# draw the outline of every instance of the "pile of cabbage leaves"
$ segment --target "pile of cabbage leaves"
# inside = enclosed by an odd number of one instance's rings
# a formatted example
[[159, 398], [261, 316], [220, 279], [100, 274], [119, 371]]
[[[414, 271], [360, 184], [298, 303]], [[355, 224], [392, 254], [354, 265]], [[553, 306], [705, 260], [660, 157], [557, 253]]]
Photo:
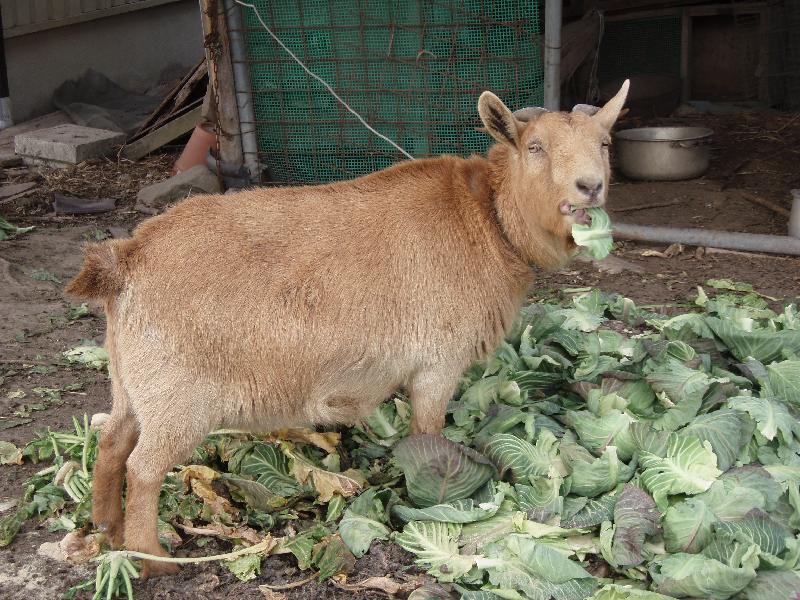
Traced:
[[[293, 553], [302, 569], [314, 569], [320, 578], [344, 577], [375, 542], [400, 544], [420, 569], [438, 582], [412, 591], [411, 598], [604, 600], [694, 598], [765, 600], [800, 597], [800, 320], [796, 304], [781, 307], [745, 284], [711, 279], [688, 304], [657, 312], [636, 306], [631, 300], [592, 289], [567, 290], [557, 301], [537, 302], [524, 307], [513, 330], [491, 358], [466, 372], [448, 409], [444, 437], [408, 434], [411, 406], [399, 393], [356, 427], [334, 432], [291, 430], [264, 436], [219, 431], [208, 438], [191, 459], [168, 476], [160, 507], [161, 526], [175, 547], [182, 541], [172, 524], [189, 524], [240, 548], [259, 550], [222, 563], [244, 580], [255, 579], [267, 554]], [[68, 530], [88, 522], [87, 495], [64, 494], [51, 473], [71, 458], [90, 481], [96, 441], [86, 426], [73, 436], [51, 433], [20, 451], [24, 459], [54, 461], [28, 488], [27, 517], [46, 514], [41, 498], [61, 494], [50, 520]], [[100, 556], [101, 568], [120, 556], [108, 551]], [[227, 487], [228, 496], [214, 494], [212, 483]]]

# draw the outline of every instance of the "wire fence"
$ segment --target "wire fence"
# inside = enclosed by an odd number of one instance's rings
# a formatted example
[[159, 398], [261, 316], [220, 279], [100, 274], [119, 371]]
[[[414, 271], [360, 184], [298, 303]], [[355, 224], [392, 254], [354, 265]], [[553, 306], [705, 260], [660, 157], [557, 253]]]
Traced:
[[485, 151], [490, 139], [478, 130], [477, 99], [486, 88], [498, 94], [512, 109], [543, 103], [543, 78], [538, 1], [444, 0], [425, 1], [381, 0], [247, 0], [255, 8], [242, 8], [260, 162], [271, 181], [283, 183], [315, 183], [350, 178], [380, 169], [406, 158], [398, 149], [365, 128], [358, 118], [302, 67], [265, 31], [265, 24], [306, 67], [324, 81], [373, 128], [417, 158], [448, 153], [462, 155]]

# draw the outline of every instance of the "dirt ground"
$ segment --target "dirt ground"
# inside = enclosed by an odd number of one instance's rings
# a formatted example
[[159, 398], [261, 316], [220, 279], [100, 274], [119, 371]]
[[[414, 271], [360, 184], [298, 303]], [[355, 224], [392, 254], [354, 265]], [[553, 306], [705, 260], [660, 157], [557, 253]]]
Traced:
[[[79, 268], [81, 243], [130, 230], [145, 217], [132, 210], [138, 188], [166, 177], [174, 156], [161, 155], [136, 163], [108, 160], [86, 163], [65, 171], [40, 172], [24, 169], [6, 169], [0, 176], [0, 183], [35, 181], [39, 184], [33, 195], [0, 204], [0, 213], [17, 225], [35, 225], [37, 230], [0, 245], [0, 438], [23, 446], [42, 428], [70, 429], [72, 417], [110, 409], [106, 375], [89, 369], [69, 368], [60, 354], [85, 339], [103, 342], [104, 323], [101, 311], [73, 321], [67, 317], [71, 304], [62, 296], [62, 287]], [[716, 131], [711, 170], [701, 179], [671, 183], [628, 182], [620, 178], [614, 181], [608, 206], [612, 219], [630, 223], [709, 228], [756, 233], [786, 234], [786, 218], [747, 200], [750, 193], [789, 209], [789, 190], [800, 185], [800, 172], [796, 167], [800, 151], [800, 121], [796, 116], [763, 111], [726, 116], [690, 115], [646, 124], [703, 124]], [[726, 277], [751, 283], [761, 292], [785, 301], [796, 301], [800, 288], [800, 258], [760, 255], [722, 254], [692, 247], [677, 249], [673, 256], [643, 256], [643, 251], [664, 251], [666, 247], [623, 242], [614, 254], [628, 266], [619, 274], [603, 270], [590, 263], [576, 262], [558, 273], [540, 273], [533, 296], [548, 296], [563, 288], [591, 286], [626, 295], [638, 302], [668, 310], [688, 299], [708, 278]], [[87, 567], [71, 567], [36, 554], [41, 544], [64, 535], [48, 533], [44, 524], [28, 523], [13, 544], [0, 552], [0, 598], [60, 598], [65, 590], [92, 575]], [[257, 585], [279, 585], [305, 578], [291, 558], [268, 558], [257, 581], [242, 583], [216, 565], [186, 567], [179, 576], [135, 584], [136, 597], [143, 600], [174, 598], [264, 598]], [[410, 556], [396, 546], [378, 543], [358, 563], [350, 582], [387, 574], [401, 580], [409, 572]], [[118, 206], [113, 212], [82, 217], [57, 217], [52, 214], [53, 192], [88, 198], [115, 197]], [[18, 496], [23, 482], [38, 468], [34, 465], [0, 467], [0, 510], [8, 510], [8, 501]], [[287, 598], [343, 598], [355, 595], [334, 585], [312, 582], [284, 591]], [[60, 402], [42, 401], [33, 388], [60, 388], [76, 382], [83, 384], [80, 390], [63, 393]], [[207, 553], [214, 548], [196, 548], [189, 541], [178, 554]], [[378, 592], [355, 594], [359, 598], [379, 597]], [[623, 127], [643, 124], [629, 120]]]

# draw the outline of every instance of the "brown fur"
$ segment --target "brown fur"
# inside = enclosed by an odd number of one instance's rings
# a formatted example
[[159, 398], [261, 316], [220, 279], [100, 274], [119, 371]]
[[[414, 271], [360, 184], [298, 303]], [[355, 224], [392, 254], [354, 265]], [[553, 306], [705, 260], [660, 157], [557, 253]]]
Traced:
[[[407, 390], [413, 406], [413, 432], [440, 432], [445, 407], [464, 368], [493, 350], [510, 327], [532, 281], [531, 265], [557, 269], [572, 257], [571, 220], [557, 210], [561, 201], [584, 202], [574, 182], [588, 174], [608, 181], [608, 157], [600, 145], [624, 100], [613, 101], [596, 115], [552, 113], [529, 123], [518, 122], [495, 96], [483, 94], [480, 107], [488, 132], [501, 141], [484, 157], [462, 159], [449, 156], [403, 163], [356, 180], [322, 186], [247, 190], [234, 195], [194, 197], [141, 225], [130, 240], [89, 246], [84, 268], [66, 289], [71, 294], [105, 301], [114, 403], [110, 419], [104, 426], [95, 474], [93, 520], [107, 529], [114, 544], [162, 555], [156, 536], [157, 499], [164, 475], [216, 427], [266, 430], [302, 424], [353, 423], [400, 387]], [[128, 497], [124, 528], [121, 504], [122, 472], [127, 465]], [[144, 575], [173, 571], [169, 566], [147, 562]], [[545, 153], [528, 150], [533, 139]]]

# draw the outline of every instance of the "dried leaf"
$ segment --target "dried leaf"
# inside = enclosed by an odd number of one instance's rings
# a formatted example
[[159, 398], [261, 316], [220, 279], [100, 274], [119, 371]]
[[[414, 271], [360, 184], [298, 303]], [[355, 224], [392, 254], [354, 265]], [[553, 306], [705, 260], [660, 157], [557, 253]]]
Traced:
[[648, 257], [671, 258], [674, 256], [681, 254], [684, 250], [684, 246], [682, 244], [674, 243], [669, 246], [662, 252], [654, 250], [643, 250], [640, 255]]
[[276, 441], [283, 440], [298, 443], [308, 443], [313, 444], [331, 454], [336, 453], [336, 448], [341, 439], [341, 434], [337, 432], [325, 432], [321, 433], [305, 428], [280, 429], [271, 434], [267, 441]]
[[78, 530], [67, 533], [59, 543], [59, 547], [63, 552], [66, 560], [74, 564], [82, 564], [86, 563], [99, 554], [101, 549], [101, 545], [105, 538], [104, 534], [92, 534], [85, 536]]
[[179, 528], [188, 533], [194, 535], [209, 536], [235, 540], [242, 540], [252, 545], [259, 544], [262, 540], [262, 536], [250, 527], [244, 526], [237, 527], [233, 526], [228, 526], [222, 523], [217, 522], [213, 522], [200, 527], [195, 527], [190, 524], [186, 525], [178, 525]]
[[16, 506], [19, 502], [17, 498], [2, 498], [0, 501], [0, 513], [5, 512]]
[[188, 465], [180, 471], [179, 476], [187, 486], [191, 485], [196, 480], [208, 484], [219, 476], [219, 473], [209, 467], [202, 465]]
[[371, 590], [379, 590], [390, 596], [406, 595], [419, 586], [419, 581], [416, 580], [403, 583], [398, 582], [388, 577], [370, 577], [362, 581], [350, 584], [338, 581], [337, 576], [332, 579], [335, 586], [347, 591], [356, 592]]
[[13, 444], [13, 443], [5, 441], [0, 441], [0, 465], [19, 465], [23, 464], [23, 458], [22, 451]]
[[233, 515], [237, 515], [238, 511], [227, 499], [217, 494], [213, 489], [211, 482], [215, 479], [219, 477], [219, 473], [208, 467], [201, 465], [190, 465], [181, 470], [179, 476], [188, 487], [199, 497], [203, 499], [205, 505], [209, 507], [213, 514], [218, 515], [226, 514]]
[[363, 474], [358, 471], [351, 469], [342, 473], [335, 473], [316, 466], [306, 459], [288, 449], [287, 454], [293, 461], [292, 472], [299, 483], [304, 484], [310, 479], [318, 493], [320, 502], [329, 502], [333, 497], [337, 493], [344, 497], [350, 497], [361, 491], [365, 482]]

